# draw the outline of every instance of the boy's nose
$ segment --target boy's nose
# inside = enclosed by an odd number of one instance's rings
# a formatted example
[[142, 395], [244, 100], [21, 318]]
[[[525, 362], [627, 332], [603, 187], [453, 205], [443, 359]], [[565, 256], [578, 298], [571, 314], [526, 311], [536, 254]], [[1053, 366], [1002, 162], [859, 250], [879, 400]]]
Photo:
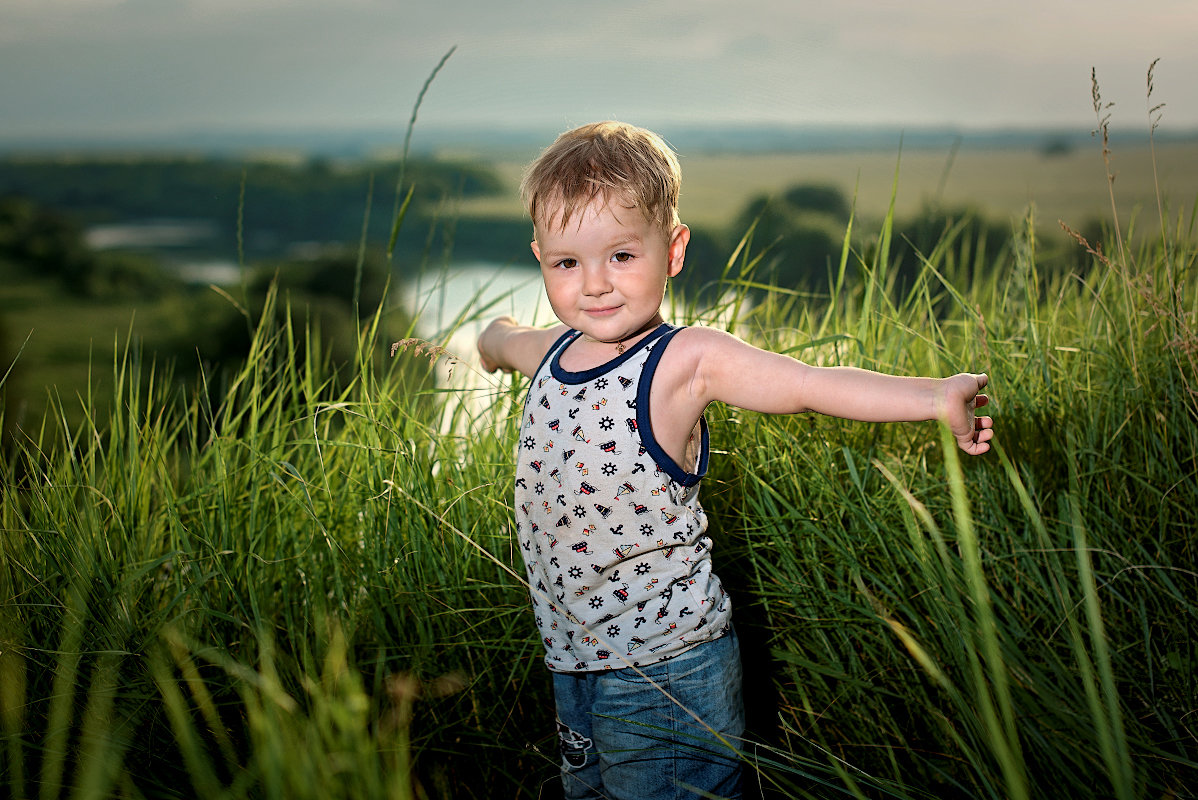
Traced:
[[586, 296], [597, 296], [607, 293], [610, 289], [610, 282], [608, 278], [606, 269], [601, 266], [592, 266], [588, 265], [583, 267], [583, 291]]

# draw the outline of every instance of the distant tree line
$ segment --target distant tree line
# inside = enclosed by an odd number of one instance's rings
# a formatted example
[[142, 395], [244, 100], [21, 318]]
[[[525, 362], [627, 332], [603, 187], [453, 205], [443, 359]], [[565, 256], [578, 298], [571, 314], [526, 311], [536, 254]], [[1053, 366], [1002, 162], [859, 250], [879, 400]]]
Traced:
[[[689, 291], [702, 295], [712, 290], [723, 273], [730, 254], [745, 240], [738, 263], [759, 258], [751, 280], [816, 293], [826, 290], [839, 265], [848, 226], [853, 225], [845, 280], [851, 283], [860, 278], [861, 264], [872, 265], [878, 250], [878, 220], [853, 220], [852, 202], [835, 186], [799, 183], [774, 195], [758, 194], [723, 229], [694, 229], [681, 284]], [[1012, 260], [1018, 220], [995, 220], [976, 208], [965, 206], [947, 207], [929, 200], [915, 214], [894, 220], [886, 274], [897, 292], [907, 291], [939, 244], [951, 243], [951, 259], [957, 263], [1002, 269], [1002, 259]], [[1041, 238], [1037, 272], [1044, 282], [1061, 273], [1089, 270], [1093, 260], [1064, 236]], [[1108, 238], [1100, 221], [1084, 223], [1080, 231], [1092, 244]], [[737, 276], [735, 264], [730, 275]]]
[[24, 197], [0, 196], [0, 261], [7, 262], [7, 271], [60, 280], [64, 292], [83, 297], [118, 297], [157, 298], [176, 287], [177, 282], [161, 269], [156, 259], [149, 255], [130, 252], [96, 252], [86, 243], [82, 227], [73, 217]]
[[[296, 163], [257, 161], [245, 163], [224, 159], [163, 157], [130, 159], [0, 159], [0, 196], [20, 196], [61, 212], [83, 226], [151, 219], [194, 219], [213, 223], [216, 235], [209, 248], [227, 254], [242, 249], [248, 258], [277, 256], [289, 242], [358, 242], [369, 207], [368, 241], [388, 242], [397, 198], [398, 166], [379, 163], [341, 163], [319, 158]], [[492, 194], [503, 188], [498, 178], [485, 165], [417, 159], [406, 167], [402, 192], [412, 187], [411, 217], [432, 218], [444, 200]], [[397, 246], [406, 253], [421, 253], [429, 244], [416, 225], [403, 228]]]
[[[731, 274], [735, 278], [740, 262], [757, 261], [751, 281], [818, 293], [827, 288], [829, 279], [837, 272], [853, 210], [849, 199], [835, 186], [799, 183], [774, 195], [758, 194], [720, 231], [695, 230], [683, 277], [686, 290], [702, 294], [715, 288], [730, 255], [744, 242]], [[889, 270], [900, 290], [921, 271], [921, 258], [928, 255], [949, 229], [959, 225], [958, 239], [967, 242], [973, 256], [991, 263], [1008, 247], [1012, 231], [1009, 225], [997, 223], [967, 208], [946, 209], [927, 206], [911, 219], [895, 221], [896, 237], [891, 247]], [[857, 220], [846, 275], [850, 283], [860, 275], [859, 262], [871, 264], [878, 244], [871, 238], [877, 234]]]

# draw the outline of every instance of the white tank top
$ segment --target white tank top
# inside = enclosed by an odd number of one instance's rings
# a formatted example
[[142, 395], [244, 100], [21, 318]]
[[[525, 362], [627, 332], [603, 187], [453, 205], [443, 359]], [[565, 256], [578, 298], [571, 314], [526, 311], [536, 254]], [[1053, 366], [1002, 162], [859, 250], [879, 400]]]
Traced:
[[709, 451], [706, 422], [700, 420], [701, 444], [697, 463], [684, 469], [669, 458], [652, 434], [649, 411], [650, 386], [656, 366], [677, 328], [663, 324], [616, 358], [594, 369], [575, 373], [562, 370], [559, 357], [581, 334], [571, 330], [554, 344], [531, 381], [516, 450], [515, 518], [537, 623], [545, 647], [547, 667], [555, 671], [589, 671], [650, 664], [680, 654], [696, 644], [717, 638], [729, 630], [730, 602], [712, 569], [706, 516], [699, 502], [699, 481], [706, 472]]

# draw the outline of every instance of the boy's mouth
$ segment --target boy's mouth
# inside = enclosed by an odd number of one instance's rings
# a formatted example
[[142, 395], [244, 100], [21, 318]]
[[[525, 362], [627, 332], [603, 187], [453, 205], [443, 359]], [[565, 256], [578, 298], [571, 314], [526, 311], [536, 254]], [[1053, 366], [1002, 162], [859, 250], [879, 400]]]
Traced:
[[605, 307], [601, 307], [586, 309], [584, 309], [584, 313], [600, 316], [611, 314], [618, 310], [621, 306], [607, 306]]

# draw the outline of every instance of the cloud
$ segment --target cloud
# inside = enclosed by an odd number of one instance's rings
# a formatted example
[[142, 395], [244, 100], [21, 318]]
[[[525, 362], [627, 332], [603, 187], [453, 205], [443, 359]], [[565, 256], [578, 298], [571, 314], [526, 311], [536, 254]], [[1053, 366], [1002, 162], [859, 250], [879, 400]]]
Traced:
[[1142, 101], [1146, 64], [1159, 55], [1158, 92], [1173, 116], [1198, 121], [1198, 110], [1180, 102], [1198, 78], [1198, 13], [1190, 0], [1093, 0], [1085, 4], [1022, 0], [986, 5], [927, 0], [896, 4], [857, 0], [815, 5], [784, 0], [683, 0], [582, 2], [578, 0], [446, 0], [412, 3], [369, 0], [0, 0], [0, 106], [6, 109], [6, 128], [52, 125], [87, 130], [222, 126], [403, 124], [427, 73], [450, 46], [459, 46], [426, 99], [423, 115], [430, 121], [560, 125], [608, 115], [637, 120], [749, 120], [987, 124], [1072, 121], [1087, 112], [1089, 68], [1096, 65], [1106, 93], [1122, 105]]

